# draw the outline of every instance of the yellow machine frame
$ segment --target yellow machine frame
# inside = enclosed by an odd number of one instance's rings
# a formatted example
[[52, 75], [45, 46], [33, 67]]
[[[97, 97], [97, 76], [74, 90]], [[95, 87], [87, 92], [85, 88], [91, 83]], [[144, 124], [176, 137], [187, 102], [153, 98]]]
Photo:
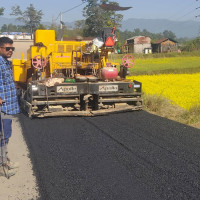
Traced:
[[[113, 50], [112, 49], [106, 50], [101, 50], [100, 55], [100, 59], [97, 61], [93, 60], [91, 52], [87, 52], [88, 43], [83, 41], [55, 41], [55, 30], [36, 30], [35, 34], [35, 38], [34, 45], [30, 47], [27, 51], [27, 60], [21, 59], [13, 59], [13, 63], [14, 79], [17, 82], [26, 83], [29, 77], [27, 73], [30, 68], [32, 68], [32, 60], [37, 57], [41, 60], [39, 61], [42, 62], [41, 58], [45, 58], [46, 66], [40, 70], [43, 72], [43, 78], [53, 77], [52, 76], [55, 70], [71, 69], [73, 75], [73, 70], [75, 71], [78, 65], [78, 69], [94, 68], [92, 69], [96, 70], [107, 65], [105, 64], [108, 63], [108, 52]], [[39, 69], [33, 69], [36, 71]]]
[[[133, 82], [125, 80], [127, 66], [121, 66], [119, 74], [115, 63], [110, 63], [108, 59], [109, 53], [114, 52], [114, 41], [115, 36], [113, 31], [104, 37], [101, 48], [93, 48], [97, 45], [84, 41], [55, 41], [55, 30], [36, 30], [34, 44], [27, 51], [27, 59], [13, 59], [13, 65], [14, 79], [18, 84], [21, 89], [21, 93], [20, 100], [22, 107], [30, 117], [34, 116], [38, 117], [53, 116], [91, 116], [113, 112], [137, 110], [142, 109], [141, 88], [141, 83], [135, 81]], [[111, 40], [111, 44], [105, 42]], [[108, 36], [109, 40], [106, 39]]]

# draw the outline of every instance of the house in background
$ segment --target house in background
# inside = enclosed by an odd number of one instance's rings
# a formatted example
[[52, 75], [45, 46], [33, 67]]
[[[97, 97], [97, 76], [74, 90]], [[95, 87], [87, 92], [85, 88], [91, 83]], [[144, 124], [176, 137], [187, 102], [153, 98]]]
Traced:
[[153, 43], [152, 44], [152, 49], [153, 53], [162, 53], [173, 52], [178, 51], [178, 42], [175, 41], [169, 38], [165, 38], [161, 39]]
[[145, 54], [152, 53], [151, 40], [149, 37], [143, 36], [136, 36], [131, 38], [130, 38], [126, 40], [126, 44], [124, 46], [128, 54], [129, 53], [143, 53]]

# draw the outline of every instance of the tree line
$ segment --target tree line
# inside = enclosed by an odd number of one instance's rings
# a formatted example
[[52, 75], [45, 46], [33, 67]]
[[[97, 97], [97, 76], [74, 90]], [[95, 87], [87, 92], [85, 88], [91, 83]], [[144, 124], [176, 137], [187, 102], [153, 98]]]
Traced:
[[[85, 20], [80, 20], [76, 21], [73, 28], [64, 26], [62, 32], [64, 33], [63, 37], [74, 37], [78, 35], [84, 37], [92, 36], [93, 37], [98, 37], [104, 27], [111, 27], [116, 26], [117, 32], [118, 44], [117, 42], [118, 47], [124, 44], [127, 39], [136, 36], [140, 35], [150, 37], [153, 42], [162, 38], [169, 38], [175, 40], [179, 42], [183, 42], [188, 39], [183, 38], [179, 39], [176, 36], [172, 31], [166, 30], [161, 33], [151, 33], [145, 29], [141, 30], [137, 28], [132, 31], [124, 30], [126, 31], [121, 31], [120, 29], [123, 18], [123, 14], [119, 14], [113, 10], [105, 10], [100, 7], [101, 4], [107, 4], [119, 6], [118, 2], [112, 2], [108, 0], [81, 0], [86, 3], [85, 7], [83, 9], [83, 15], [85, 18]], [[60, 26], [53, 23], [49, 26], [44, 26], [41, 22], [43, 14], [42, 10], [36, 10], [33, 4], [30, 4], [24, 11], [17, 5], [12, 7], [10, 15], [15, 16], [17, 20], [23, 23], [23, 25], [4, 24], [1, 28], [1, 32], [28, 32], [32, 34], [37, 29], [55, 29], [57, 36], [59, 31]], [[192, 48], [196, 49], [198, 45], [193, 45], [199, 42], [198, 38], [197, 40], [187, 43], [188, 49], [192, 50]], [[0, 15], [3, 15], [5, 8], [0, 8]]]
[[[6, 31], [10, 30], [14, 30], [15, 28], [15, 31], [22, 31], [27, 30], [26, 31], [31, 33], [32, 34], [40, 25], [41, 20], [43, 15], [42, 10], [37, 11], [33, 5], [34, 4], [29, 4], [31, 5], [27, 7], [26, 10], [22, 11], [20, 7], [20, 6], [17, 5], [12, 7], [11, 10], [13, 11], [9, 14], [12, 16], [16, 16], [16, 19], [24, 24], [23, 26], [17, 26], [10, 24], [8, 25], [4, 24], [1, 29], [1, 30], [5, 31], [6, 27], [7, 29]], [[0, 8], [0, 15], [3, 15], [4, 13], [5, 8]]]

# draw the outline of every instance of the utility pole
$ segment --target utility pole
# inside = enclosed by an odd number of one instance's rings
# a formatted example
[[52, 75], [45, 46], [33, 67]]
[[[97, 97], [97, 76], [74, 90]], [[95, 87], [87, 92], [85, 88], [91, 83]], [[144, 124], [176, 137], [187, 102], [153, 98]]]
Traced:
[[[200, 15], [194, 16], [197, 17], [195, 18], [200, 17]], [[200, 8], [200, 7], [195, 8], [198, 9]]]
[[[198, 37], [200, 34], [200, 28], [199, 26]], [[200, 15], [196, 15], [195, 18], [196, 18], [200, 17]], [[198, 9], [200, 8], [200, 7], [195, 8]], [[199, 0], [195, 0], [197, 1]]]
[[60, 23], [61, 37], [61, 41], [63, 41], [63, 24], [64, 24], [62, 20], [62, 12], [60, 12]]

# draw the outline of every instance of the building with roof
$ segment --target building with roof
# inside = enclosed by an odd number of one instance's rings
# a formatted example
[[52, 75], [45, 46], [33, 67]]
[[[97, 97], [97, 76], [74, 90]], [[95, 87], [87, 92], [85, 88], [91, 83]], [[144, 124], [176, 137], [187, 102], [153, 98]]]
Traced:
[[142, 36], [134, 36], [136, 37], [132, 37], [126, 40], [125, 48], [128, 54], [129, 53], [143, 53], [147, 54], [152, 52], [151, 41], [150, 37]]
[[162, 39], [161, 39], [153, 43], [152, 44], [152, 49], [153, 53], [161, 53], [174, 52], [178, 50], [178, 42], [176, 42], [176, 41], [169, 38], [164, 38]]

